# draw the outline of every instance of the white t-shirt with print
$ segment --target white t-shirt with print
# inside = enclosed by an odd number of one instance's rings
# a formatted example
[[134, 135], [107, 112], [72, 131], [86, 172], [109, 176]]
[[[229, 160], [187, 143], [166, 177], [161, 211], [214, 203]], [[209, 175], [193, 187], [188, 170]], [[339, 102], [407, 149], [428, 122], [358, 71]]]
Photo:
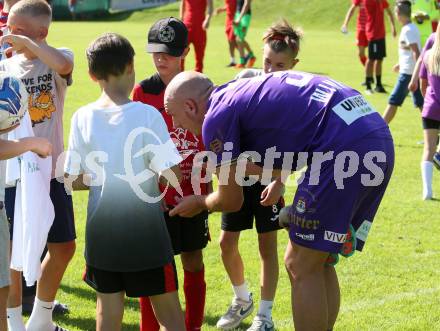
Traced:
[[419, 51], [421, 51], [421, 42], [420, 33], [416, 25], [412, 23], [410, 23], [403, 26], [400, 34], [399, 41], [399, 59], [400, 73], [412, 75], [416, 62], [413, 56], [413, 53], [410, 47], [411, 44], [417, 44]]
[[[28, 108], [31, 118], [35, 136], [47, 138], [53, 145], [52, 157], [53, 161], [53, 170], [52, 177], [54, 178], [56, 162], [59, 156], [64, 150], [63, 125], [63, 114], [65, 97], [67, 86], [71, 84], [71, 77], [62, 77], [56, 72], [38, 59], [28, 60], [21, 53], [10, 58], [0, 62], [0, 71], [5, 71], [21, 79], [25, 85], [29, 95], [28, 104]], [[65, 56], [73, 61], [73, 54], [71, 50], [64, 48], [57, 49]]]
[[88, 210], [87, 215], [85, 256], [87, 265], [103, 270], [119, 272], [138, 271], [161, 267], [173, 260], [173, 253], [161, 207], [157, 174], [180, 163], [182, 159], [169, 135], [165, 121], [159, 112], [154, 108], [139, 102], [131, 102], [122, 106], [102, 109], [95, 102], [78, 110], [72, 118], [68, 149], [65, 164], [65, 173], [76, 175], [84, 173], [91, 174], [94, 180], [89, 190]]

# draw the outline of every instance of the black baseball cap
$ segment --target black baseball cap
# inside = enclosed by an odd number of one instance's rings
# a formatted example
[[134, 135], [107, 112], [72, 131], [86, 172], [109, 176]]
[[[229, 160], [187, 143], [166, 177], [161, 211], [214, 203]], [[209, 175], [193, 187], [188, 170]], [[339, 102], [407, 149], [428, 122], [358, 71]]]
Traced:
[[148, 35], [147, 52], [152, 53], [166, 53], [172, 56], [178, 57], [182, 55], [185, 49], [188, 45], [188, 31], [184, 23], [178, 19], [173, 17], [168, 17], [157, 21], [149, 30]]

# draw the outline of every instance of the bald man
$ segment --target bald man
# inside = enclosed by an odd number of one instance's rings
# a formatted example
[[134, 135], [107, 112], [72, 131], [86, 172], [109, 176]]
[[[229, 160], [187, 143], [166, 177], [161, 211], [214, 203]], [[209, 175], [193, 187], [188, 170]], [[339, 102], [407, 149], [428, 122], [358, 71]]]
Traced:
[[[292, 285], [292, 303], [293, 317], [296, 330], [331, 330], [336, 320], [340, 301], [338, 280], [334, 267], [327, 263], [330, 254], [336, 254], [340, 252], [350, 226], [355, 232], [355, 249], [362, 250], [375, 215], [390, 179], [394, 163], [394, 150], [392, 138], [388, 127], [381, 117], [358, 92], [329, 78], [300, 72], [290, 71], [236, 81], [217, 87], [204, 75], [192, 72], [181, 73], [170, 83], [165, 93], [165, 111], [173, 117], [174, 126], [185, 128], [196, 134], [202, 133], [205, 146], [212, 152], [207, 155], [210, 163], [215, 164], [219, 182], [218, 190], [208, 195], [186, 197], [171, 211], [170, 215], [192, 216], [204, 210], [217, 211], [238, 211], [243, 201], [242, 187], [244, 175], [258, 175], [263, 182], [275, 175], [284, 177], [304, 164], [308, 165], [304, 178], [299, 184], [293, 203], [289, 210], [289, 242], [285, 256], [285, 262]], [[262, 199], [262, 204], [281, 195], [273, 181], [269, 186]], [[248, 158], [250, 154], [255, 163], [242, 166]]]

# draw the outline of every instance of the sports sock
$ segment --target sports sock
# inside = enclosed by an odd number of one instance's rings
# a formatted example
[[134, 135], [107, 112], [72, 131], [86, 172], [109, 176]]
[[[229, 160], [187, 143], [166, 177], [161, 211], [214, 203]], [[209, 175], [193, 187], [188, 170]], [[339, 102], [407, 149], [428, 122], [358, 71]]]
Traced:
[[185, 322], [187, 331], [200, 331], [203, 323], [205, 303], [206, 291], [206, 285], [204, 277], [204, 267], [201, 271], [197, 272], [191, 272], [184, 269], [184, 292], [186, 303]]
[[250, 52], [249, 54], [248, 52], [247, 58], [250, 58], [248, 59], [255, 57], [253, 53], [254, 52]]
[[423, 189], [422, 198], [425, 199], [431, 199], [433, 194], [432, 189], [433, 165], [433, 162], [429, 161], [422, 161], [421, 164], [422, 181], [423, 185]]
[[246, 282], [245, 282], [241, 285], [237, 286], [233, 286], [233, 289], [235, 296], [236, 297], [245, 301], [249, 301], [250, 299], [250, 294], [248, 290]]
[[376, 85], [378, 86], [382, 86], [381, 77], [381, 75], [376, 75]]
[[30, 317], [26, 325], [26, 331], [36, 331], [45, 330], [50, 331], [54, 330], [56, 326], [54, 324], [52, 320], [52, 313], [54, 305], [54, 302], [46, 302], [39, 300], [36, 296], [33, 309]]
[[365, 66], [367, 59], [367, 58], [364, 54], [363, 56], [359, 56], [359, 58], [363, 66]]
[[240, 64], [244, 65], [246, 62], [246, 57], [240, 57]]
[[258, 315], [262, 315], [266, 317], [267, 318], [271, 318], [272, 316], [273, 301], [271, 301], [261, 300], [260, 303], [258, 313]]
[[7, 320], [8, 330], [13, 331], [26, 331], [26, 329], [23, 321], [22, 312], [22, 307], [20, 304], [20, 306], [13, 308], [7, 308]]
[[231, 57], [230, 59], [231, 63], [235, 64], [236, 62], [235, 61], [235, 57]]
[[140, 300], [141, 319], [140, 324], [140, 331], [158, 331], [160, 330], [160, 326], [157, 320], [152, 307], [150, 299], [147, 297], [141, 297]]
[[365, 81], [366, 85], [367, 90], [368, 89], [371, 89], [371, 85], [373, 81], [373, 79], [374, 78], [370, 77], [367, 76]]

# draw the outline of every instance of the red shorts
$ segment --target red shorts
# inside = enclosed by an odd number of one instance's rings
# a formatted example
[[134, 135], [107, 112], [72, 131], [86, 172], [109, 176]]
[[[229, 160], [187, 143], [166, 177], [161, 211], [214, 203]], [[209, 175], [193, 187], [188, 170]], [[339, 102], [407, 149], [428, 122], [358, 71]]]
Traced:
[[235, 41], [236, 36], [235, 38], [233, 23], [232, 21], [227, 21], [225, 24], [225, 31], [228, 41]]
[[368, 47], [368, 41], [367, 39], [365, 30], [357, 30], [356, 35], [356, 45], [359, 46], [364, 47]]

